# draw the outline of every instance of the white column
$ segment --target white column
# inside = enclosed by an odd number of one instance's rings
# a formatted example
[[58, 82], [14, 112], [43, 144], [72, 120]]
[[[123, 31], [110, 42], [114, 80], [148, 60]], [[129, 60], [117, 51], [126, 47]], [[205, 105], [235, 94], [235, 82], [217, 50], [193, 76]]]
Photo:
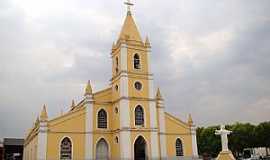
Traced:
[[150, 128], [155, 129], [157, 129], [157, 109], [155, 103], [155, 101], [149, 101], [149, 105], [150, 119]]
[[127, 45], [125, 44], [121, 44], [120, 59], [120, 67], [121, 71], [127, 71], [127, 58], [128, 60], [127, 53]]
[[192, 147], [193, 155], [194, 157], [198, 157], [197, 143], [196, 134], [196, 127], [195, 126], [191, 126], [191, 130], [192, 142]]
[[154, 159], [159, 159], [159, 154], [158, 135], [157, 131], [152, 131], [151, 134], [151, 157], [152, 155], [151, 159], [156, 160]]
[[86, 119], [85, 117], [86, 123], [85, 121], [86, 126], [85, 143], [85, 160], [92, 160], [93, 158], [93, 126], [93, 100], [92, 95], [86, 95], [85, 99], [86, 101]]
[[148, 73], [152, 74], [150, 73], [152, 73], [151, 66], [151, 49], [149, 48], [147, 49], [147, 53], [148, 67]]
[[38, 136], [37, 154], [37, 159], [40, 160], [46, 160], [47, 150], [47, 129], [48, 131], [47, 125], [47, 121], [42, 121], [41, 120], [40, 125]]
[[[128, 77], [127, 73], [123, 72], [121, 72], [120, 79], [120, 98], [121, 98], [119, 102], [120, 124], [120, 130], [121, 130], [119, 134], [120, 136], [120, 152], [121, 150], [120, 158], [124, 160], [130, 160], [131, 158], [131, 141], [130, 134], [131, 134], [129, 130], [130, 126], [130, 112], [128, 96]], [[120, 54], [121, 60], [121, 71], [127, 71], [127, 46], [126, 44], [122, 44]]]
[[131, 146], [130, 131], [126, 130], [122, 131], [120, 133], [120, 155], [122, 160], [130, 160], [131, 158]]
[[160, 139], [160, 143], [161, 159], [166, 159], [167, 157], [167, 148], [166, 137], [165, 133], [166, 131], [165, 120], [164, 105], [163, 100], [158, 100], [157, 104], [159, 120], [159, 127]]

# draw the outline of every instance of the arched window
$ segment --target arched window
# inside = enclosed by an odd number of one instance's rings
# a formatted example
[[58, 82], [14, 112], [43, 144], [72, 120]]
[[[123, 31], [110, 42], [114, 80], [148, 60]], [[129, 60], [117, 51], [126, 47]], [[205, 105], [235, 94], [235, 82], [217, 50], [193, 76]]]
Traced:
[[116, 58], [116, 73], [118, 73], [119, 69], [119, 61], [117, 56]]
[[103, 109], [101, 109], [98, 113], [98, 128], [107, 128], [107, 114], [105, 110]]
[[135, 125], [144, 125], [144, 112], [142, 106], [138, 105], [135, 109]]
[[183, 150], [182, 141], [178, 138], [177, 138], [175, 146], [176, 148], [176, 156], [183, 156]]
[[136, 69], [140, 69], [140, 58], [138, 54], [135, 54], [133, 58], [134, 58], [134, 68]]
[[109, 160], [109, 153], [108, 144], [105, 139], [104, 140], [103, 138], [99, 140], [96, 146], [96, 159], [99, 160]]
[[72, 158], [72, 144], [69, 138], [65, 137], [61, 142], [60, 158], [60, 160], [71, 160]]

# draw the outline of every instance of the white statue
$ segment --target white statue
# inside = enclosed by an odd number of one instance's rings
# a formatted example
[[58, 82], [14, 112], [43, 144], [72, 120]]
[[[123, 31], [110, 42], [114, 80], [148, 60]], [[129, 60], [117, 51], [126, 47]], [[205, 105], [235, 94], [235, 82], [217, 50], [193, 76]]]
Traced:
[[228, 146], [228, 139], [227, 135], [229, 135], [232, 131], [227, 130], [225, 129], [225, 125], [221, 125], [220, 128], [220, 130], [216, 130], [215, 133], [217, 135], [221, 135], [222, 150], [223, 151], [229, 151]]

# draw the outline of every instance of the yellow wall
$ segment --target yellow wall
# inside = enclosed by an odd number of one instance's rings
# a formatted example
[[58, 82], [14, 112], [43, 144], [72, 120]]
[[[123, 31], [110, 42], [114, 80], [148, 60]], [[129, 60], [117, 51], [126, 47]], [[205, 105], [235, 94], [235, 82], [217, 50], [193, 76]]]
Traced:
[[144, 128], [149, 128], [150, 126], [150, 117], [149, 106], [148, 102], [144, 101], [135, 101], [131, 100], [129, 104], [130, 110], [130, 126], [133, 128], [137, 127], [135, 125], [135, 109], [137, 105], [141, 105], [143, 107], [144, 111], [144, 120], [145, 124]]
[[[136, 50], [135, 48], [131, 46], [131, 47], [128, 48], [128, 66], [127, 64], [128, 70], [129, 72], [144, 73], [144, 74], [148, 73], [148, 64], [147, 53], [145, 49], [146, 48], [143, 48], [136, 46]], [[133, 62], [133, 58], [135, 54], [136, 53], [140, 56], [141, 64], [141, 69], [134, 69]]]
[[24, 157], [28, 160], [36, 160], [37, 158], [37, 150], [38, 140], [38, 136], [36, 135], [32, 137], [31, 141], [28, 142], [30, 143], [25, 144], [25, 148], [23, 149], [25, 149], [24, 153], [25, 153]]
[[166, 112], [165, 117], [166, 132], [167, 148], [167, 153], [169, 157], [177, 156], [176, 155], [176, 151], [175, 147], [176, 139], [179, 138], [181, 139], [183, 147], [183, 150], [184, 156], [192, 156], [192, 142], [190, 129], [188, 125], [189, 124], [187, 124], [167, 113]]
[[[129, 77], [128, 85], [129, 87], [128, 93], [130, 97], [137, 97], [144, 98], [148, 98], [149, 96], [148, 97], [149, 89], [148, 80], [143, 77], [138, 77], [138, 76], [136, 77]], [[137, 80], [138, 82], [142, 83], [142, 89], [140, 90], [136, 90], [134, 85]]]
[[85, 108], [82, 107], [81, 109], [67, 114], [67, 115], [62, 116], [61, 118], [55, 119], [49, 122], [49, 128], [47, 146], [47, 159], [59, 159], [60, 153], [60, 144], [63, 138], [67, 137], [71, 139], [72, 145], [72, 151], [73, 159], [82, 159], [84, 158], [84, 154], [85, 140], [85, 133], [84, 135], [85, 127]]
[[[101, 104], [95, 104], [94, 106], [93, 113], [93, 117], [94, 117], [93, 121], [94, 131], [99, 130], [103, 131], [104, 130], [109, 130], [111, 129], [113, 125], [112, 126], [112, 122], [111, 120], [113, 115], [112, 114], [112, 109], [111, 105]], [[98, 128], [97, 122], [98, 114], [98, 112], [102, 109], [104, 109], [106, 111], [107, 115], [107, 129], [102, 129]]]

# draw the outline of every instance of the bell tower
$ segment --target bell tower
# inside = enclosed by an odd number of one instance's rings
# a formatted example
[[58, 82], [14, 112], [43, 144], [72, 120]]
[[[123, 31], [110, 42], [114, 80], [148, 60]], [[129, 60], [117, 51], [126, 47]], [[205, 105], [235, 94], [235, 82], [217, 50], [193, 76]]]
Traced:
[[[146, 137], [151, 137], [148, 139], [151, 150], [150, 149], [149, 153], [153, 159], [159, 156], [158, 145], [158, 136], [156, 104], [153, 86], [153, 75], [151, 72], [150, 62], [151, 46], [147, 36], [143, 42], [140, 33], [132, 15], [130, 8], [133, 4], [128, 1], [125, 3], [128, 7], [126, 16], [120, 33], [116, 43], [113, 43], [111, 55], [112, 59], [112, 76], [111, 80], [112, 92], [112, 98], [113, 106], [119, 108], [120, 117], [119, 118], [119, 128], [114, 128], [119, 130], [120, 141], [121, 159], [130, 159], [133, 154], [133, 144], [134, 138], [142, 131], [148, 130]], [[137, 107], [140, 107], [141, 112], [140, 121], [136, 121], [136, 116], [135, 112]]]

